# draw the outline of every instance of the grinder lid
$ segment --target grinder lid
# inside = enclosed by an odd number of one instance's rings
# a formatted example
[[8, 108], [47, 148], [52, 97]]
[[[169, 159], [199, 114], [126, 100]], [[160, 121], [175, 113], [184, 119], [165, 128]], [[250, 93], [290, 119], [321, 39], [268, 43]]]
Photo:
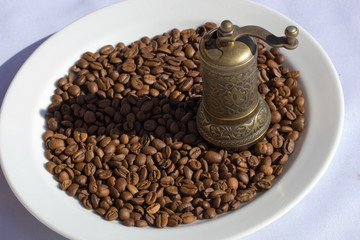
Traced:
[[230, 21], [226, 20], [222, 22], [220, 27], [213, 29], [206, 34], [203, 38], [200, 43], [200, 56], [206, 63], [215, 67], [219, 67], [223, 68], [230, 67], [236, 67], [245, 64], [251, 60], [256, 54], [257, 47], [256, 44], [252, 38], [248, 36], [242, 36], [238, 38], [234, 38], [233, 34], [234, 26]]

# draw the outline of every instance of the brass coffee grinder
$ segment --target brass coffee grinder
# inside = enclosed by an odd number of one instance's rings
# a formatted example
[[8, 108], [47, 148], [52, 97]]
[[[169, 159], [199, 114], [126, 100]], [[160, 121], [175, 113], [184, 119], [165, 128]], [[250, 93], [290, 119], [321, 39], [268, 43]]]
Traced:
[[283, 47], [287, 49], [295, 49], [299, 43], [296, 37], [298, 34], [298, 29], [294, 26], [288, 26], [285, 30], [285, 37], [277, 37], [261, 27], [255, 26], [249, 26], [239, 27], [233, 24], [228, 20], [224, 20], [218, 28], [213, 29], [206, 34], [201, 41], [199, 46], [202, 76], [203, 80], [203, 97], [197, 113], [197, 129], [204, 139], [215, 146], [233, 151], [237, 151], [245, 149], [256, 143], [264, 137], [271, 121], [270, 110], [267, 104], [258, 91], [257, 58], [258, 54], [256, 42], [253, 37], [259, 38], [268, 44], [273, 47]]

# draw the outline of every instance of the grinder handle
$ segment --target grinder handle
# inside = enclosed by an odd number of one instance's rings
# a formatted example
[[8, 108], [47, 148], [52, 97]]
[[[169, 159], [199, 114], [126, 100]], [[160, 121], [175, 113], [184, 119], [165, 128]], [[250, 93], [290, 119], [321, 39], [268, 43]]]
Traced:
[[298, 41], [296, 38], [299, 33], [298, 27], [292, 26], [288, 26], [285, 30], [285, 37], [278, 37], [273, 34], [265, 29], [258, 26], [250, 26], [252, 25], [241, 27], [236, 26], [238, 25], [234, 25], [228, 20], [224, 20], [221, 24], [217, 32], [218, 38], [221, 42], [232, 42], [239, 38], [243, 36], [250, 36], [258, 38], [264, 41], [270, 45], [270, 46], [278, 48], [283, 47], [290, 50], [295, 49], [298, 45]]

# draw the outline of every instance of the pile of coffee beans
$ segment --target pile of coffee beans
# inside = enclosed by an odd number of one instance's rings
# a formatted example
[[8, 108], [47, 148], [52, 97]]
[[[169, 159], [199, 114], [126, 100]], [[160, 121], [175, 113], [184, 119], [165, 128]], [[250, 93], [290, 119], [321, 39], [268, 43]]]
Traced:
[[272, 188], [273, 179], [282, 173], [283, 166], [293, 151], [300, 132], [304, 129], [304, 98], [298, 85], [299, 71], [291, 71], [284, 64], [284, 56], [275, 48], [268, 50], [263, 43], [258, 42], [258, 83], [259, 91], [271, 108], [271, 124], [265, 138], [250, 149], [239, 152], [230, 152], [212, 147], [198, 134], [195, 117], [203, 91], [199, 57], [199, 41], [208, 30], [217, 26], [213, 23], [207, 23], [195, 29], [174, 30], [152, 38], [144, 37], [128, 45], [121, 43], [104, 46], [97, 53], [87, 52], [71, 68], [68, 75], [59, 79], [46, 116], [47, 130], [43, 136], [46, 148], [45, 155], [48, 161], [45, 166], [60, 184], [60, 188], [70, 196], [76, 196], [84, 207], [93, 210], [107, 220], [120, 220], [124, 225], [142, 227], [150, 225], [160, 228], [192, 223], [197, 219], [211, 219], [222, 213], [239, 208], [241, 204], [254, 198], [257, 192]]

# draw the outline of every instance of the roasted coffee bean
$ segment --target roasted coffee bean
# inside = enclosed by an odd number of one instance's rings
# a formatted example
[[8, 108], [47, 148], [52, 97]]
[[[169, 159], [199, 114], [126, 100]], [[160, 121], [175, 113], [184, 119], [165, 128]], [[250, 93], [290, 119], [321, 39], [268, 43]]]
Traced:
[[66, 181], [64, 180], [69, 180], [70, 179], [68, 173], [66, 171], [62, 171], [62, 172], [58, 174], [58, 181], [61, 182]]
[[271, 181], [268, 179], [264, 178], [260, 180], [255, 184], [262, 189], [270, 189], [272, 185]]
[[227, 183], [229, 188], [235, 190], [237, 190], [238, 186], [238, 181], [235, 177], [231, 177], [227, 179]]
[[47, 162], [45, 165], [46, 170], [52, 174], [54, 174], [54, 170], [57, 165], [53, 162]]
[[199, 147], [196, 147], [192, 148], [189, 152], [189, 157], [193, 159], [197, 159], [201, 154], [202, 153], [200, 148]]
[[178, 193], [178, 188], [175, 186], [169, 186], [165, 188], [165, 192], [169, 195], [174, 196], [172, 195], [177, 195]]
[[304, 127], [304, 118], [303, 116], [299, 116], [292, 124], [293, 131], [294, 130], [299, 132], [303, 131]]
[[191, 58], [194, 56], [195, 52], [194, 48], [190, 45], [187, 45], [185, 48], [185, 53], [186, 57]]
[[157, 152], [156, 148], [152, 146], [146, 146], [142, 148], [142, 152], [147, 155], [155, 155]]
[[121, 221], [122, 219], [125, 226], [135, 226], [135, 220], [131, 218], [130, 218], [123, 220], [122, 218]]
[[183, 214], [182, 217], [182, 223], [187, 224], [189, 224], [193, 222], [197, 219], [196, 216], [194, 216], [191, 212], [187, 212]]
[[160, 185], [164, 187], [168, 187], [172, 185], [174, 185], [174, 180], [171, 176], [167, 176], [160, 179]]
[[155, 203], [157, 198], [157, 193], [155, 191], [151, 191], [146, 195], [145, 200], [146, 204], [151, 205]]
[[158, 203], [154, 203], [152, 204], [146, 208], [146, 212], [149, 214], [153, 214], [157, 213], [160, 209], [160, 204]]
[[294, 146], [295, 144], [293, 140], [289, 139], [288, 139], [284, 142], [283, 147], [283, 152], [286, 154], [291, 154], [294, 150]]
[[245, 202], [249, 201], [255, 197], [256, 193], [256, 189], [254, 188], [250, 188], [245, 190], [240, 190], [237, 195], [236, 198], [237, 200], [241, 202]]
[[107, 185], [103, 184], [100, 184], [97, 189], [97, 193], [96, 191], [97, 196], [102, 198], [103, 197], [107, 197], [110, 193], [110, 191]]
[[119, 215], [118, 214], [118, 209], [115, 207], [110, 207], [106, 213], [104, 217], [105, 217], [106, 220], [111, 221], [118, 219]]
[[271, 138], [271, 142], [274, 148], [281, 148], [284, 142], [284, 137], [280, 135], [276, 135], [278, 136], [275, 136]]
[[61, 189], [64, 190], [66, 190], [71, 186], [72, 182], [72, 181], [68, 179], [63, 181], [62, 181], [61, 185]]
[[290, 139], [294, 141], [295, 142], [299, 137], [299, 131], [293, 131], [289, 133], [288, 133], [286, 137], [288, 139]]
[[260, 167], [260, 171], [264, 172], [265, 175], [272, 175], [273, 171], [272, 167], [271, 166], [263, 165]]
[[86, 209], [92, 209], [108, 221], [119, 219], [124, 225], [142, 227], [149, 225], [157, 227], [174, 226], [191, 223], [198, 219], [213, 218], [222, 213], [239, 208], [240, 204], [254, 198], [257, 191], [269, 189], [274, 178], [282, 173], [283, 166], [288, 160], [305, 126], [305, 99], [302, 95], [300, 73], [283, 65], [285, 58], [278, 48], [266, 49], [265, 44], [258, 42], [258, 90], [269, 106], [271, 113], [271, 123], [265, 137], [248, 150], [232, 152], [210, 146], [199, 134], [196, 127], [196, 116], [203, 90], [200, 64], [199, 43], [202, 36], [217, 25], [210, 22], [196, 29], [174, 30], [152, 38], [145, 37], [128, 45], [120, 43], [115, 46], [106, 45], [94, 53], [86, 51], [71, 69], [68, 75], [59, 79], [45, 118], [48, 129], [43, 135], [46, 149], [45, 156], [49, 160], [44, 166], [59, 181], [61, 189], [71, 196], [76, 196]]
[[124, 221], [125, 220], [129, 219], [130, 217], [130, 213], [128, 209], [127, 208], [123, 208], [118, 211], [118, 215], [119, 219]]
[[167, 226], [168, 222], [168, 214], [162, 213], [163, 214], [159, 214], [156, 218], [155, 223], [156, 223], [156, 227], [161, 228], [163, 228]]
[[60, 139], [52, 138], [49, 143], [48, 145], [51, 150], [54, 150], [65, 147], [65, 143], [64, 140]]
[[144, 227], [148, 226], [148, 225], [147, 221], [140, 219], [135, 221], [135, 226], [138, 227]]
[[211, 219], [216, 217], [217, 216], [216, 209], [214, 208], [208, 208], [204, 213], [204, 217], [208, 219]]
[[72, 184], [71, 185], [67, 187], [66, 192], [69, 196], [75, 196], [75, 195], [79, 188], [79, 185], [74, 183]]
[[185, 184], [181, 186], [180, 191], [183, 194], [187, 196], [191, 196], [195, 195], [198, 191], [198, 189], [196, 185], [192, 184]]
[[182, 218], [180, 216], [176, 215], [173, 215], [169, 217], [168, 222], [168, 226], [173, 227], [175, 227], [182, 223]]
[[214, 151], [207, 151], [205, 155], [205, 159], [210, 163], [220, 163], [222, 159], [222, 156], [218, 153]]

